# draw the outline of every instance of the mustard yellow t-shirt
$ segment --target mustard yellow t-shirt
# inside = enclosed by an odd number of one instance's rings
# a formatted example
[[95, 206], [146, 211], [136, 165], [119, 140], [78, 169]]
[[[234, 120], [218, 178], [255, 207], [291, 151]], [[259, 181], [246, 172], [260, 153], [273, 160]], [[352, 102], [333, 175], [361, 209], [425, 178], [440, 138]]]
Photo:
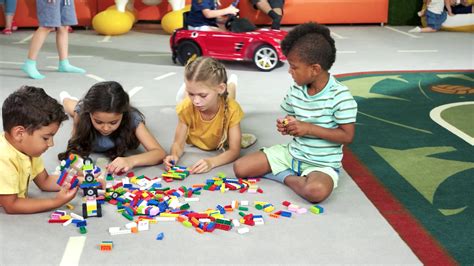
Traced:
[[5, 133], [0, 134], [0, 195], [15, 194], [21, 198], [27, 198], [29, 181], [33, 179], [44, 170], [44, 163], [40, 157], [34, 157], [32, 158], [22, 153], [13, 147], [5, 138]]
[[[224, 102], [220, 100], [220, 104], [218, 112], [212, 120], [207, 121], [202, 119], [201, 115], [198, 109], [196, 109], [189, 98], [187, 98], [177, 105], [176, 109], [179, 120], [188, 126], [188, 134], [186, 142], [204, 150], [215, 150], [220, 142], [223, 130], [224, 112]], [[233, 99], [228, 98], [228, 110], [227, 114], [228, 118], [225, 126], [224, 127], [227, 131], [232, 127], [240, 123], [244, 115], [244, 114], [239, 104]]]

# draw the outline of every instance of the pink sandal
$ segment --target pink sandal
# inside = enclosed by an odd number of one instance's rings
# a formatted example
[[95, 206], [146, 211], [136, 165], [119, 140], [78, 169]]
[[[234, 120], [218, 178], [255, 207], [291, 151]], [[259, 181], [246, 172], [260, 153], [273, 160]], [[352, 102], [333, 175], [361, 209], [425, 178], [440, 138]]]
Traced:
[[12, 31], [16, 31], [18, 28], [18, 27], [15, 21], [12, 21], [12, 25], [11, 29]]
[[12, 30], [7, 28], [6, 28], [2, 30], [2, 33], [5, 35], [11, 35], [12, 34]]

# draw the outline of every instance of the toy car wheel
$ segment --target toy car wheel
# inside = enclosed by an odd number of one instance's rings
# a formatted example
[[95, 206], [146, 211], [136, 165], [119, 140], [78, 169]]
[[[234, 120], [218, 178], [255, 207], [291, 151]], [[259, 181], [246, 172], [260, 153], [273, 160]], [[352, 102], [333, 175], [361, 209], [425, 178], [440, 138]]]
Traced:
[[272, 46], [265, 44], [260, 46], [256, 49], [254, 53], [253, 60], [255, 64], [259, 70], [264, 71], [270, 71], [274, 69], [278, 64], [279, 60], [278, 55], [276, 51]]
[[119, 197], [119, 193], [115, 192], [113, 192], [111, 196], [112, 199], [117, 199]]
[[84, 178], [87, 183], [92, 183], [94, 181], [95, 177], [91, 174], [86, 174]]
[[179, 62], [181, 65], [185, 65], [188, 61], [193, 55], [200, 56], [201, 56], [201, 51], [199, 46], [193, 41], [187, 40], [183, 40], [185, 41], [180, 42], [177, 47], [177, 58]]

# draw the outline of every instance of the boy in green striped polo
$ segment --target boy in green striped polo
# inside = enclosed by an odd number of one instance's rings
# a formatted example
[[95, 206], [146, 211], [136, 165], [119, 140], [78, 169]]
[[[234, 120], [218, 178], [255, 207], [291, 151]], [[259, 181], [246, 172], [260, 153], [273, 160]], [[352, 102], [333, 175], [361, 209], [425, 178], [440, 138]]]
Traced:
[[327, 198], [337, 186], [342, 157], [342, 145], [351, 143], [354, 137], [357, 105], [348, 88], [341, 84], [328, 72], [335, 61], [336, 51], [335, 44], [327, 27], [314, 23], [305, 23], [291, 30], [281, 44], [282, 49], [290, 65], [289, 71], [295, 83], [290, 88], [281, 105], [282, 110], [287, 114], [285, 118], [277, 119], [277, 129], [281, 134], [293, 136], [292, 142], [286, 144], [276, 145], [245, 156], [237, 160], [234, 164], [235, 175], [240, 178], [261, 176], [281, 182], [287, 185], [300, 196], [313, 203], [321, 202]]

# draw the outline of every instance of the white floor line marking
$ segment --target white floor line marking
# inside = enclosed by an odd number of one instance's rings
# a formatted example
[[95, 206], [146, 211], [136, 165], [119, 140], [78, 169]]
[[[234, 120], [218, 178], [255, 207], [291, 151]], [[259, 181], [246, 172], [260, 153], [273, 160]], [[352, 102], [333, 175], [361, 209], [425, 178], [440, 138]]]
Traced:
[[400, 33], [408, 36], [414, 38], [423, 38], [420, 36], [412, 34], [396, 29], [389, 26], [384, 26], [384, 28]]
[[457, 106], [474, 104], [474, 101], [468, 101], [466, 102], [462, 102], [447, 104], [440, 106], [437, 107], [432, 110], [431, 109], [430, 115], [431, 119], [452, 133], [465, 141], [471, 145], [474, 146], [474, 138], [461, 131], [447, 122], [441, 117], [441, 113], [445, 110], [451, 107]]
[[131, 98], [137, 93], [144, 88], [140, 86], [139, 87], [135, 87], [131, 89], [128, 93], [130, 98]]
[[27, 42], [31, 39], [32, 39], [33, 35], [32, 33], [31, 35], [30, 35], [22, 40], [17, 42], [13, 42], [13, 44], [23, 44]]
[[340, 35], [335, 33], [336, 32], [331, 31], [331, 35], [332, 35], [338, 39], [347, 39], [347, 37], [344, 37]]
[[437, 50], [397, 50], [397, 52], [402, 53], [436, 53], [439, 51]]
[[112, 36], [105, 36], [102, 40], [96, 41], [100, 43], [101, 42], [112, 42], [110, 41], [111, 37]]
[[[93, 58], [93, 56], [85, 55], [69, 55], [68, 58]], [[59, 59], [59, 56], [48, 56], [47, 59]]]
[[337, 51], [338, 54], [353, 54], [357, 53], [357, 51]]
[[0, 61], [0, 64], [8, 64], [21, 65], [24, 63], [22, 62], [12, 62], [4, 61]]
[[104, 81], [106, 80], [102, 78], [92, 74], [86, 74], [86, 76], [100, 82]]
[[137, 56], [146, 57], [153, 57], [166, 56], [170, 56], [171, 54], [172, 53], [167, 53], [165, 54], [140, 54]]
[[64, 266], [79, 265], [80, 258], [85, 244], [86, 237], [84, 236], [77, 236], [75, 237], [70, 237], [67, 244], [60, 263], [60, 266]]
[[47, 66], [48, 69], [53, 69], [57, 70], [59, 68], [56, 66]]
[[156, 80], [160, 80], [176, 74], [175, 72], [171, 72], [157, 77], [155, 78], [153, 79]]

